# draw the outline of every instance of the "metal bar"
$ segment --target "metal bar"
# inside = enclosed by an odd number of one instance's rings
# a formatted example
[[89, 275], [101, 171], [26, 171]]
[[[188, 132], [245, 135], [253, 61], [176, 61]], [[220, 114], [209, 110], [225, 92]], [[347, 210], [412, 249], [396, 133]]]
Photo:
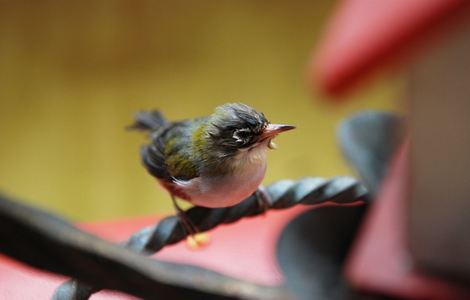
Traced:
[[[222, 275], [218, 273], [193, 266], [164, 262], [148, 258], [123, 247], [107, 242], [76, 228], [64, 220], [54, 215], [12, 200], [0, 195], [0, 251], [31, 266], [55, 273], [72, 276], [101, 288], [117, 290], [146, 299], [288, 299], [286, 291], [280, 288], [254, 284]], [[73, 284], [56, 290], [55, 299], [87, 299], [90, 291]]]

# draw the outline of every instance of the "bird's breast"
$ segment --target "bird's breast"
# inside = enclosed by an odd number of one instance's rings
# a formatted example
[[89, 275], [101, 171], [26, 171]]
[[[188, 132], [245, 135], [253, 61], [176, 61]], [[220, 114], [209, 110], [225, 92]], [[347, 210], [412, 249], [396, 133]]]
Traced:
[[186, 193], [190, 195], [190, 202], [198, 206], [211, 207], [225, 207], [232, 206], [237, 204], [255, 192], [265, 176], [266, 168], [266, 153], [265, 149], [254, 149], [249, 152], [243, 153], [234, 159], [231, 166], [233, 171], [227, 174], [218, 176], [203, 176], [199, 177], [192, 182], [190, 187], [186, 188]]
[[206, 178], [202, 178], [199, 186], [200, 192], [191, 196], [191, 202], [197, 205], [208, 207], [223, 207], [232, 206], [237, 204], [255, 192], [258, 187], [261, 183], [264, 177], [266, 169], [266, 165], [261, 165], [256, 168], [252, 168], [226, 176]]

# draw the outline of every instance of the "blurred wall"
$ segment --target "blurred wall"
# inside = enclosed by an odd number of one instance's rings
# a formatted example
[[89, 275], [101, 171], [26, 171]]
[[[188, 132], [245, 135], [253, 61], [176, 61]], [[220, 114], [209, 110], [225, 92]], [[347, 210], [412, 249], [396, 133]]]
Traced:
[[230, 101], [244, 102], [264, 112], [270, 120], [296, 124], [298, 129], [277, 139], [279, 150], [271, 152], [266, 183], [282, 178], [298, 178], [304, 176], [333, 176], [351, 173], [337, 149], [334, 135], [337, 122], [353, 111], [369, 108], [395, 109], [393, 102], [400, 96], [400, 79], [387, 78], [352, 96], [359, 99], [340, 106], [332, 106], [312, 97], [305, 81], [306, 67], [322, 25], [332, 7], [329, 1], [207, 1], [19, 1], [0, 1], [0, 190], [56, 211], [77, 220], [105, 219], [118, 217], [169, 212], [172, 206], [169, 197], [141, 167], [138, 152], [145, 138], [139, 133], [125, 131], [124, 127], [132, 122], [133, 112], [145, 108], [157, 108], [173, 119], [209, 114], [216, 105]]

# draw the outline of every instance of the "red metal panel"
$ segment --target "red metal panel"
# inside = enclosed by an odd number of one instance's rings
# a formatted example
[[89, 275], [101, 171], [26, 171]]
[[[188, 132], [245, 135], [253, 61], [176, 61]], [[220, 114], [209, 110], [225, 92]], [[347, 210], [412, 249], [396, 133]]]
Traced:
[[413, 267], [411, 257], [406, 242], [407, 234], [406, 230], [407, 208], [406, 185], [408, 164], [407, 159], [408, 149], [403, 149], [395, 162], [389, 175], [375, 204], [369, 212], [356, 244], [349, 259], [349, 263], [346, 270], [347, 275], [354, 287], [364, 290], [413, 299], [470, 299], [470, 292], [421, 272]]

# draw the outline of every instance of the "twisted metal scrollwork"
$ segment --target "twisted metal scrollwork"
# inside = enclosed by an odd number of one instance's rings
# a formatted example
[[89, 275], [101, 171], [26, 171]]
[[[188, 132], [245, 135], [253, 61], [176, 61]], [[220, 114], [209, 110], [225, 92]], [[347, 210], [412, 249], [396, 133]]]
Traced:
[[[336, 177], [328, 180], [315, 177], [309, 177], [297, 181], [289, 180], [281, 180], [269, 185], [266, 189], [269, 200], [268, 209], [285, 209], [299, 204], [312, 205], [328, 202], [342, 204], [355, 202], [360, 200], [368, 202], [368, 190], [355, 179], [350, 177]], [[178, 217], [170, 216], [161, 220], [158, 224], [144, 228], [136, 232], [124, 243], [125, 247], [142, 254], [150, 255], [157, 252], [167, 245], [174, 244], [185, 239], [188, 235]], [[257, 195], [252, 195], [237, 205], [230, 207], [213, 209], [201, 207], [193, 207], [186, 211], [187, 218], [201, 231], [207, 231], [221, 225], [235, 222], [244, 217], [251, 217], [264, 213], [267, 209], [261, 205]], [[53, 299], [87, 299], [94, 293], [101, 289], [72, 279], [59, 286]]]

